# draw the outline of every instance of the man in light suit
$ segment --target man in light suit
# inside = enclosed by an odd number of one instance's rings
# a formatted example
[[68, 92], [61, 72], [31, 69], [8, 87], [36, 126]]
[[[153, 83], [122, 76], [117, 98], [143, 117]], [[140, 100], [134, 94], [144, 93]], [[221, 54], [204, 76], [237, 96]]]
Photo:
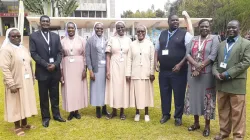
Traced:
[[218, 111], [219, 115], [220, 133], [213, 139], [217, 140], [221, 140], [227, 138], [230, 134], [233, 128], [233, 135], [234, 139], [240, 140], [244, 139], [246, 128], [246, 105], [245, 101], [247, 72], [247, 70], [250, 64], [250, 42], [239, 35], [240, 28], [240, 24], [237, 20], [233, 20], [228, 23], [227, 27], [227, 31], [228, 39], [222, 42], [219, 46], [217, 59], [214, 63], [213, 68], [213, 73], [216, 77], [217, 81], [216, 87], [218, 91], [217, 96]]
[[41, 30], [35, 32], [30, 35], [29, 45], [30, 47], [30, 52], [32, 57], [36, 63], [36, 68], [35, 75], [38, 82], [39, 89], [40, 105], [42, 117], [42, 125], [48, 128], [50, 119], [49, 104], [49, 99], [50, 97], [51, 107], [52, 111], [54, 120], [61, 122], [66, 122], [60, 115], [59, 108], [59, 82], [61, 75], [60, 69], [60, 65], [62, 57], [62, 49], [59, 36], [54, 33], [49, 31], [50, 23], [50, 18], [45, 15], [40, 17]]

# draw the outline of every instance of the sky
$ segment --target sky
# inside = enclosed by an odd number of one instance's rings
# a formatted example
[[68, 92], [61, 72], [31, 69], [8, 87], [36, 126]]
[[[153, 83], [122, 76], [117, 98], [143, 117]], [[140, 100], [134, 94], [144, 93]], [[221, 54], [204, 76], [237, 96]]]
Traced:
[[[164, 8], [164, 4], [168, 1], [166, 0], [117, 0], [115, 1], [116, 3], [116, 13], [118, 13], [122, 14], [124, 12], [122, 11], [130, 10], [134, 12], [139, 9], [141, 11], [145, 11], [150, 8], [151, 8], [151, 5], [154, 4], [155, 10], [159, 9], [163, 10]], [[170, 0], [170, 2], [176, 1], [174, 0]]]

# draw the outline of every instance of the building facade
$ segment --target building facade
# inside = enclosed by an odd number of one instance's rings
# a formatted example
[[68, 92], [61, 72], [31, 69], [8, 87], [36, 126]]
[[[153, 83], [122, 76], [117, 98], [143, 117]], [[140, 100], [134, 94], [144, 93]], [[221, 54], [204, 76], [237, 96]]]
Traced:
[[[8, 28], [17, 27], [18, 22], [19, 4], [18, 0], [0, 0], [0, 36], [4, 36], [6, 31]], [[27, 19], [25, 17], [24, 31], [24, 35], [28, 35], [29, 33], [29, 24]], [[26, 17], [28, 15], [26, 11], [25, 13]]]

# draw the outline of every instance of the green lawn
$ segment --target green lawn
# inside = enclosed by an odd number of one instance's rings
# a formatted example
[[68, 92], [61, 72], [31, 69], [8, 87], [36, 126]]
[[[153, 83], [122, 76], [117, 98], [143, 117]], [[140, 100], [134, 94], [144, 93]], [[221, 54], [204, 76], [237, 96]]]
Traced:
[[[0, 140], [11, 139], [28, 139], [32, 140], [39, 139], [68, 139], [83, 139], [81, 140], [92, 139], [94, 140], [99, 139], [148, 139], [153, 140], [157, 139], [162, 140], [179, 140], [184, 139], [191, 140], [212, 139], [219, 131], [218, 120], [218, 116], [215, 121], [211, 121], [211, 133], [210, 137], [206, 138], [202, 137], [202, 133], [204, 126], [204, 122], [202, 117], [201, 120], [201, 129], [197, 131], [193, 132], [187, 131], [187, 127], [193, 123], [193, 117], [184, 115], [183, 118], [183, 125], [179, 127], [174, 126], [174, 119], [172, 118], [165, 124], [160, 124], [159, 121], [161, 117], [160, 97], [159, 94], [158, 79], [154, 82], [155, 96], [155, 107], [150, 109], [150, 117], [151, 121], [146, 123], [144, 120], [144, 116], [145, 115], [141, 115], [141, 122], [135, 122], [133, 120], [135, 112], [134, 108], [130, 108], [125, 110], [127, 116], [127, 120], [123, 121], [117, 118], [110, 120], [106, 120], [105, 117], [98, 119], [95, 116], [95, 108], [90, 106], [87, 108], [80, 110], [82, 117], [81, 121], [74, 119], [65, 123], [61, 123], [51, 120], [49, 128], [42, 127], [41, 122], [41, 118], [39, 104], [39, 100], [37, 82], [35, 86], [37, 101], [37, 106], [39, 114], [36, 116], [28, 119], [29, 123], [34, 125], [38, 128], [26, 132], [26, 136], [21, 138], [17, 137], [13, 132], [14, 125], [10, 123], [4, 121], [4, 87], [2, 82], [0, 82], [0, 123]], [[250, 133], [248, 132], [250, 129], [249, 123], [250, 125], [249, 115], [247, 115], [247, 133], [245, 139], [250, 139]], [[67, 119], [68, 113], [61, 109], [61, 115]], [[247, 101], [247, 114], [250, 114], [250, 109], [249, 111], [250, 103]], [[248, 79], [247, 90], [249, 92], [249, 81]], [[2, 79], [2, 72], [0, 75], [0, 79]], [[246, 99], [249, 99], [249, 94], [248, 94]], [[172, 115], [174, 111], [172, 107]], [[109, 108], [110, 112], [112, 110]], [[145, 112], [140, 112], [142, 114]]]

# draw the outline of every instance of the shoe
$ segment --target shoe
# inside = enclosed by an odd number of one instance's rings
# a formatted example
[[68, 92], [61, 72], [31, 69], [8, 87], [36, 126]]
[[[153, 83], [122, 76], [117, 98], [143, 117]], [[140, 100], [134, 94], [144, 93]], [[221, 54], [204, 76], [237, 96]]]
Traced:
[[170, 118], [170, 116], [164, 115], [163, 115], [160, 121], [161, 124], [166, 123]]
[[49, 123], [50, 119], [43, 119], [42, 122], [43, 127], [49, 127]]
[[188, 130], [189, 131], [196, 131], [194, 130], [200, 129], [200, 125], [193, 125], [189, 127]]
[[81, 115], [79, 113], [75, 113], [74, 116], [76, 119], [81, 119]]
[[69, 116], [68, 116], [67, 120], [69, 120], [69, 121], [73, 119], [74, 115], [74, 113], [70, 112]]
[[178, 118], [176, 118], [175, 121], [175, 125], [177, 126], [181, 126], [182, 124], [182, 119]]
[[210, 129], [208, 128], [206, 129], [204, 129], [203, 134], [204, 137], [208, 137], [210, 134]]
[[222, 140], [230, 136], [226, 135], [223, 135], [219, 134], [215, 136], [214, 139], [215, 140]]
[[149, 122], [150, 120], [150, 119], [149, 115], [145, 115], [145, 122]]
[[58, 117], [54, 117], [54, 121], [55, 120], [59, 122], [65, 122], [67, 121], [60, 116], [56, 116]]
[[102, 107], [102, 115], [108, 115], [110, 113], [108, 113], [106, 105]]
[[96, 107], [96, 116], [97, 118], [101, 118], [102, 117], [101, 114], [101, 108], [100, 107]]
[[136, 114], [134, 120], [134, 121], [138, 122], [140, 119], [140, 114]]
[[116, 114], [112, 112], [112, 113], [106, 115], [106, 119], [108, 119], [108, 120], [113, 118], [117, 116], [117, 114]]
[[121, 114], [120, 117], [121, 120], [125, 120], [126, 118], [127, 117], [123, 114]]

